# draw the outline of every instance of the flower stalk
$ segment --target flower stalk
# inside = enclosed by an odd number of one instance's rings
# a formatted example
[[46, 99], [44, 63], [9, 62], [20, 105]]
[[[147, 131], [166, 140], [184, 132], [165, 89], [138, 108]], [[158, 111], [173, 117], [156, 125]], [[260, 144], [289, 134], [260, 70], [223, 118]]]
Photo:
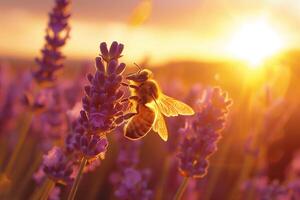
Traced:
[[53, 180], [48, 179], [45, 186], [45, 190], [44, 190], [40, 199], [43, 200], [47, 200], [49, 196], [50, 191], [54, 188], [55, 184], [55, 182], [51, 181]]
[[15, 148], [11, 157], [5, 169], [5, 175], [10, 178], [11, 174], [12, 171], [19, 154], [24, 143], [28, 132], [32, 121], [33, 115], [33, 113], [29, 112], [29, 113], [25, 115], [21, 123], [20, 132], [19, 138]]
[[177, 191], [173, 199], [176, 200], [180, 200], [182, 197], [185, 191], [188, 184], [189, 178], [190, 177], [184, 177], [184, 178], [181, 183], [178, 189], [177, 190]]
[[70, 200], [74, 200], [79, 184], [82, 176], [84, 167], [85, 167], [87, 162], [87, 158], [83, 157], [81, 160], [79, 170], [77, 175], [73, 184], [70, 192], [67, 199]]

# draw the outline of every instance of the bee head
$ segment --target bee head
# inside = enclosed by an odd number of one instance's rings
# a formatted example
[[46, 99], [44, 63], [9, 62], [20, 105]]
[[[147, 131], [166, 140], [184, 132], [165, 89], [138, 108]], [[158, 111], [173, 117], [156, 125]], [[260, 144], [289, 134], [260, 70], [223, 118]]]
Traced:
[[152, 73], [151, 71], [147, 69], [142, 69], [144, 70], [139, 70], [138, 72], [127, 76], [126, 78], [127, 80], [131, 80], [135, 82], [144, 82], [151, 78], [152, 77]]

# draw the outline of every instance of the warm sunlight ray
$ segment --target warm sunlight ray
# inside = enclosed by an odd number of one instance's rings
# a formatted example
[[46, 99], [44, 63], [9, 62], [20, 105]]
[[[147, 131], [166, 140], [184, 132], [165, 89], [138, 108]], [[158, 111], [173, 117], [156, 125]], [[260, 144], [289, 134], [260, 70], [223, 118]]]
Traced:
[[284, 45], [284, 41], [282, 36], [267, 20], [263, 18], [252, 20], [244, 23], [234, 32], [230, 41], [228, 45], [228, 51], [232, 57], [243, 60], [248, 62], [250, 68], [256, 68], [260, 67], [262, 62], [266, 59], [272, 56], [277, 53], [282, 49]]

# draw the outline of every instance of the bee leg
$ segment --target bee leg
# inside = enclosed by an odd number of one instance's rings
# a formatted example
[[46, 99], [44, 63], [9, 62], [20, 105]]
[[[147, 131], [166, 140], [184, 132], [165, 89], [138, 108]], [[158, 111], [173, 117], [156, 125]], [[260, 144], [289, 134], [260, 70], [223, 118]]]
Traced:
[[130, 97], [122, 99], [121, 102], [126, 102], [132, 100], [139, 102], [138, 101], [141, 99], [137, 96], [130, 96]]
[[126, 122], [134, 116], [138, 114], [139, 112], [138, 111], [135, 113], [126, 113], [126, 114], [119, 117], [114, 121], [119, 125], [120, 125]]
[[126, 114], [119, 117], [114, 121], [119, 125], [120, 125], [126, 122], [136, 115], [140, 113], [139, 112], [138, 106], [139, 108], [138, 104], [137, 107], [136, 112], [134, 112], [126, 113]]
[[135, 85], [129, 84], [122, 82], [121, 85], [135, 89], [138, 89], [139, 87]]

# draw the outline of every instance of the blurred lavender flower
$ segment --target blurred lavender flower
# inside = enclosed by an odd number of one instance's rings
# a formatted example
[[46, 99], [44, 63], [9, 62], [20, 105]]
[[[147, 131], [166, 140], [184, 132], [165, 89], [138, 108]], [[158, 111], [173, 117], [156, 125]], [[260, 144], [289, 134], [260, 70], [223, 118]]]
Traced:
[[290, 191], [291, 199], [293, 200], [300, 199], [300, 180], [298, 176], [298, 179], [294, 180], [289, 182], [287, 187]]
[[42, 56], [41, 58], [37, 58], [36, 61], [40, 68], [34, 72], [33, 75], [36, 81], [41, 85], [45, 86], [52, 85], [55, 79], [54, 74], [57, 70], [61, 69], [63, 66], [62, 62], [65, 57], [64, 57], [59, 49], [65, 45], [66, 41], [69, 37], [70, 27], [68, 24], [68, 20], [70, 16], [68, 9], [70, 4], [70, 0], [56, 0], [56, 4], [52, 11], [49, 15], [49, 21], [45, 37], [46, 43], [43, 49], [41, 50]]
[[118, 140], [119, 151], [117, 159], [117, 165], [123, 168], [135, 166], [139, 163], [140, 159], [139, 158], [140, 151], [141, 141], [133, 141], [135, 142], [125, 139], [123, 136], [123, 129], [120, 128], [116, 130], [118, 134], [116, 134], [117, 142]]
[[265, 176], [256, 176], [251, 179], [244, 182], [241, 189], [244, 197], [248, 197], [250, 194], [253, 198], [261, 200], [295, 200], [300, 199], [300, 182], [299, 178], [298, 178], [291, 180], [285, 182], [287, 183], [280, 183], [279, 181], [275, 180], [271, 181]]
[[62, 149], [58, 147], [53, 147], [48, 153], [47, 155], [44, 155], [43, 160], [42, 166], [44, 171], [48, 176], [51, 179], [55, 182], [69, 183], [72, 179], [71, 177], [73, 170], [72, 165], [73, 163], [69, 161]]
[[[9, 87], [11, 80], [12, 79], [10, 70], [8, 70], [12, 67], [7, 63], [2, 61], [1, 63], [0, 61], [0, 96], [3, 97], [7, 96], [9, 92]], [[0, 108], [1, 110], [4, 106], [5, 102], [5, 98], [1, 98], [0, 101]]]
[[264, 200], [292, 200], [291, 192], [287, 186], [279, 183], [279, 182], [275, 180], [273, 181], [269, 181], [267, 176], [257, 176], [243, 183], [242, 187], [242, 191], [245, 198], [250, 196], [255, 199]]
[[259, 190], [259, 199], [264, 200], [275, 200], [286, 199], [290, 199], [289, 197], [289, 193], [287, 188], [279, 183], [278, 181], [274, 181], [272, 182]]
[[179, 150], [178, 156], [180, 163], [179, 169], [182, 175], [186, 177], [200, 178], [206, 175], [209, 163], [208, 159], [217, 149], [217, 141], [221, 138], [220, 131], [224, 128], [228, 110], [228, 108], [232, 102], [232, 101], [227, 98], [227, 94], [218, 88], [210, 88], [205, 91], [205, 93], [199, 103], [198, 108], [196, 114], [188, 123], [187, 129], [185, 130], [186, 136], [180, 145]]
[[[65, 100], [72, 108], [78, 103], [79, 103], [81, 107], [81, 99], [84, 94], [84, 92], [82, 89], [86, 84], [88, 80], [86, 78], [86, 74], [88, 74], [88, 72], [93, 71], [94, 67], [94, 63], [92, 62], [90, 62], [82, 64], [81, 68], [76, 73], [75, 77], [71, 79], [67, 80], [64, 80], [63, 84], [64, 86], [64, 96]], [[73, 83], [77, 82], [76, 83], [76, 84]]]
[[[186, 122], [186, 117], [182, 116], [179, 116], [175, 118], [167, 118], [166, 121], [167, 119], [168, 130], [173, 136], [168, 139], [166, 147], [172, 156], [176, 151], [178, 145], [184, 135], [186, 127], [188, 124]], [[198, 102], [199, 98], [203, 95], [203, 89], [201, 85], [197, 84], [193, 85], [189, 92], [184, 99], [180, 99], [180, 94], [183, 94], [184, 90], [183, 91], [183, 86], [179, 87], [177, 82], [176, 92], [177, 91], [178, 92], [176, 96], [172, 91], [173, 95], [171, 95], [178, 98], [176, 99], [182, 100], [194, 108]], [[169, 91], [167, 90], [169, 94], [170, 90], [169, 88]]]
[[19, 115], [24, 111], [24, 107], [20, 102], [20, 94], [24, 91], [26, 83], [27, 76], [28, 74], [21, 70], [18, 71], [17, 74], [13, 74], [13, 67], [8, 63], [4, 62], [0, 62], [0, 119], [0, 135], [4, 135], [2, 134], [7, 133], [12, 129], [15, 128], [18, 123]]
[[[13, 104], [17, 102], [15, 102], [15, 98], [17, 95], [15, 92], [17, 88], [16, 87], [15, 85], [12, 85], [6, 89], [13, 91], [8, 93], [6, 96], [2, 96], [3, 98], [3, 102], [0, 103], [4, 104], [0, 107], [0, 135], [2, 135], [2, 133], [6, 132], [6, 130], [10, 123], [9, 123], [14, 116], [15, 116], [14, 107], [17, 104]], [[1, 99], [2, 101], [2, 98]]]
[[136, 200], [147, 200], [152, 198], [153, 192], [149, 189], [148, 188], [148, 183], [150, 172], [149, 170], [144, 170], [140, 171], [133, 168], [124, 168], [123, 172], [119, 178], [119, 182], [114, 183], [119, 185], [115, 191], [115, 196], [119, 199], [125, 200], [129, 199]]
[[119, 152], [116, 163], [117, 170], [110, 175], [110, 180], [113, 185], [115, 189], [114, 195], [119, 199], [130, 199], [134, 200], [141, 199], [146, 200], [152, 198], [153, 194], [152, 190], [148, 189], [148, 184], [150, 177], [151, 172], [149, 169], [139, 170], [137, 169], [137, 165], [139, 162], [139, 148], [142, 142], [138, 141], [132, 141], [125, 139], [120, 130], [120, 134], [117, 135], [118, 146], [120, 147]]
[[63, 96], [63, 88], [59, 87], [53, 87], [55, 88], [50, 88], [42, 91], [46, 91], [46, 97], [47, 104], [41, 104], [45, 106], [42, 113], [34, 116], [34, 123], [32, 123], [31, 131], [30, 132], [35, 134], [35, 137], [40, 138], [39, 146], [43, 149], [41, 150], [47, 151], [51, 148], [54, 143], [62, 142], [65, 137], [68, 130], [68, 118], [66, 112], [69, 108], [69, 106], [65, 100]]

